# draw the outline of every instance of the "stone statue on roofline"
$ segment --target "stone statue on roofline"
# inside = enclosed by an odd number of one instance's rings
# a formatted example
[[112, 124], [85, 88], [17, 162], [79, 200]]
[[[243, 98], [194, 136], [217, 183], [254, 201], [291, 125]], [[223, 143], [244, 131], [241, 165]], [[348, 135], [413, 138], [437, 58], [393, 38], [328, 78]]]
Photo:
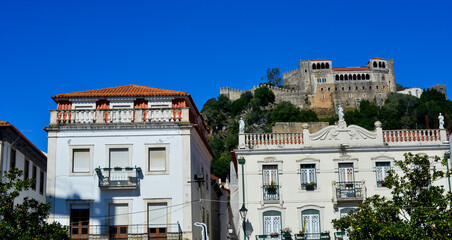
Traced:
[[239, 121], [239, 133], [244, 133], [245, 129], [245, 123], [242, 117], [241, 117]]
[[438, 117], [439, 123], [439, 129], [444, 129], [444, 118], [440, 112]]
[[342, 109], [341, 105], [339, 105], [338, 110], [339, 121], [344, 121], [344, 116], [343, 107]]

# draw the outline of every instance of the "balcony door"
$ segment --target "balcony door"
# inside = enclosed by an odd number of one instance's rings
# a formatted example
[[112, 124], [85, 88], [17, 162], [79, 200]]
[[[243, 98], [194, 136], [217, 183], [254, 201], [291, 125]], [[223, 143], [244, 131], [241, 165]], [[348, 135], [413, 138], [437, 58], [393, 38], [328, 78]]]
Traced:
[[264, 227], [263, 225], [264, 230], [263, 234], [268, 235], [275, 233], [280, 234], [281, 230], [281, 213], [278, 211], [267, 211], [263, 213], [263, 219]]
[[71, 239], [88, 239], [89, 237], [89, 206], [87, 205], [72, 205], [71, 207], [70, 218], [70, 231]]
[[129, 153], [128, 148], [110, 148], [109, 151], [109, 167], [112, 168], [118, 167], [123, 168], [128, 166], [129, 164]]
[[121, 239], [128, 239], [128, 229], [129, 221], [128, 205], [126, 204], [110, 204], [110, 212], [109, 216], [110, 222], [110, 239], [120, 240]]
[[150, 203], [152, 204], [148, 204], [148, 233], [149, 239], [156, 240], [166, 240], [167, 238], [167, 204], [165, 203]]
[[353, 183], [354, 179], [354, 170], [353, 163], [339, 163], [339, 182], [346, 182]]
[[262, 175], [263, 173], [263, 197], [264, 201], [267, 200], [279, 200], [279, 194], [278, 173], [278, 169], [277, 165], [264, 165]]
[[302, 223], [305, 230], [306, 239], [320, 239], [320, 213], [318, 210], [311, 209], [302, 211]]
[[339, 183], [338, 187], [340, 192], [340, 197], [345, 198], [355, 197], [354, 174], [354, 170], [353, 163], [339, 163]]

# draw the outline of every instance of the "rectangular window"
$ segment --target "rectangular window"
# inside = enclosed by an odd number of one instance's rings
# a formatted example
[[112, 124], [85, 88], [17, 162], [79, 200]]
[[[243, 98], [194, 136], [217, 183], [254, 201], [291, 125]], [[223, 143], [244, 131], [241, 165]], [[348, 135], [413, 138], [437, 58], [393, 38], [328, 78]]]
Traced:
[[165, 203], [151, 203], [153, 204], [148, 204], [148, 229], [149, 237], [152, 239], [166, 239], [167, 235], [167, 204]]
[[10, 158], [10, 169], [12, 169], [16, 167], [16, 151], [15, 149], [11, 149]]
[[88, 173], [90, 170], [90, 150], [88, 149], [73, 149], [72, 170], [73, 173]]
[[127, 239], [128, 237], [128, 228], [129, 222], [128, 205], [126, 204], [110, 204], [110, 219], [110, 234], [111, 238], [109, 239]]
[[301, 171], [300, 169], [301, 177], [301, 187], [302, 189], [311, 190], [315, 189], [317, 187], [316, 174], [315, 164], [301, 164]]
[[30, 164], [29, 160], [25, 159], [24, 166], [24, 180], [28, 179], [29, 177], [29, 164]]
[[118, 167], [119, 167], [123, 168], [128, 166], [129, 164], [129, 149], [127, 148], [112, 148], [110, 149], [109, 150], [109, 156], [110, 154], [109, 163], [111, 168]]
[[32, 184], [32, 189], [35, 190], [36, 190], [36, 183], [37, 171], [37, 167], [34, 165], [33, 164], [32, 171], [32, 179], [34, 182], [33, 186]]
[[149, 152], [148, 157], [149, 155], [149, 160], [148, 164], [149, 168], [148, 171], [166, 171], [166, 148], [164, 147], [158, 147], [154, 148], [149, 148]]
[[389, 170], [391, 170], [390, 163], [391, 162], [376, 162], [376, 176], [377, 186], [380, 187], [384, 187], [385, 185], [384, 180], [389, 174]]
[[40, 171], [40, 177], [39, 192], [42, 196], [44, 192], [44, 183], [45, 179], [44, 178], [44, 172], [42, 171]]
[[88, 239], [89, 235], [89, 206], [87, 205], [72, 205], [71, 207], [70, 218], [70, 230], [71, 238], [74, 239]]

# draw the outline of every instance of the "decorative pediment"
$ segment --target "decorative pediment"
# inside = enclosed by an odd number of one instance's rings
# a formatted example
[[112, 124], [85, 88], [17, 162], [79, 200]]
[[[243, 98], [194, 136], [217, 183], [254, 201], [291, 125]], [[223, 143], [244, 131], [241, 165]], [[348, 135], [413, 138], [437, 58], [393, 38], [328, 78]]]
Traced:
[[327, 127], [315, 133], [309, 135], [310, 139], [310, 143], [314, 146], [315, 145], [321, 145], [323, 146], [328, 145], [335, 146], [343, 144], [364, 145], [370, 144], [374, 144], [377, 139], [377, 133], [375, 132], [369, 131], [357, 125], [353, 125], [347, 126], [345, 121], [341, 121], [336, 125]]

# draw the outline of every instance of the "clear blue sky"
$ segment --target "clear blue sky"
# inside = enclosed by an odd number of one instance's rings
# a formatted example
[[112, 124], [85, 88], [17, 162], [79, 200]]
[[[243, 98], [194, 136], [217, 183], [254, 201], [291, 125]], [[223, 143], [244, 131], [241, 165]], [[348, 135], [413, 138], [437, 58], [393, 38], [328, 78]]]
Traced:
[[229, 86], [235, 88], [248, 89], [259, 82], [268, 67], [278, 67], [283, 71], [294, 69], [300, 59], [332, 58], [334, 67], [364, 66], [371, 57], [394, 58], [396, 81], [405, 86], [425, 88], [438, 83], [447, 84], [449, 99], [452, 95], [450, 70], [452, 62], [452, 1], [314, 1], [159, 1], [14, 1], [0, 0], [0, 7], [0, 119], [12, 123], [43, 151], [47, 151], [47, 133], [42, 130], [49, 122], [49, 110], [57, 108], [50, 96], [62, 93], [132, 84], [137, 84], [167, 89], [185, 91], [192, 95], [200, 110], [207, 100], [218, 96], [220, 87]]

